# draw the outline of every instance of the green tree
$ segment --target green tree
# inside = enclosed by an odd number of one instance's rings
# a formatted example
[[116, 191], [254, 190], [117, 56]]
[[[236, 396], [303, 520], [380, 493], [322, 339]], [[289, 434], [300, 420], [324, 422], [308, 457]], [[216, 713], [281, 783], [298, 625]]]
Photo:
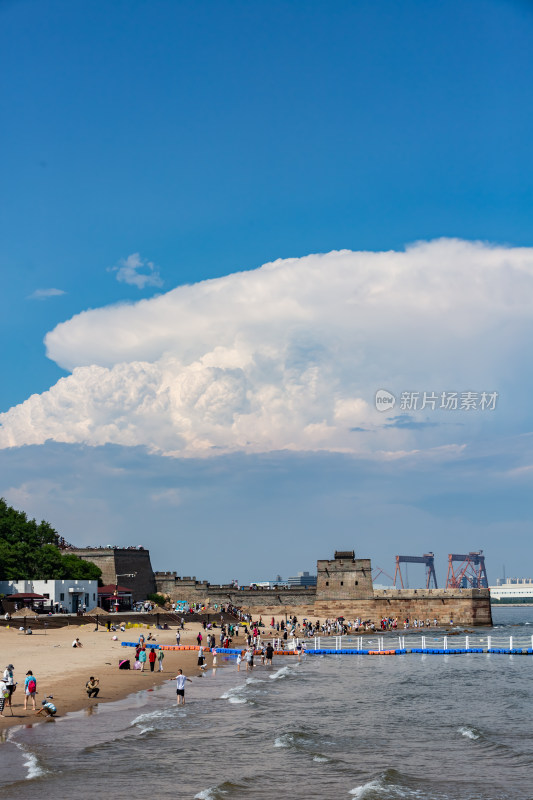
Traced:
[[101, 570], [95, 565], [81, 559], [72, 553], [63, 555], [58, 547], [59, 535], [48, 522], [42, 521], [38, 524], [34, 519], [29, 521], [26, 514], [7, 505], [3, 497], [0, 501], [0, 579], [7, 580], [28, 579], [98, 579], [101, 575]]

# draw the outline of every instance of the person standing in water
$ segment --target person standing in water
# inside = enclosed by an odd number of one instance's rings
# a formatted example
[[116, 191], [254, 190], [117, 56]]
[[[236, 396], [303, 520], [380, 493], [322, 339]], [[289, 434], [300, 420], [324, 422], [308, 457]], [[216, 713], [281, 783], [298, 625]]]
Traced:
[[177, 675], [175, 679], [176, 683], [177, 705], [185, 704], [185, 686], [187, 681], [192, 682], [191, 679], [187, 678], [183, 673], [182, 669], [179, 669]]

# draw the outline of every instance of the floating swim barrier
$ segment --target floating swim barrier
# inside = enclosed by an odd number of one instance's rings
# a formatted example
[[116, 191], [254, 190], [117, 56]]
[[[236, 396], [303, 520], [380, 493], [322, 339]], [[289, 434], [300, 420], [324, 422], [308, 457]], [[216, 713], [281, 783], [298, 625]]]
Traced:
[[[385, 650], [355, 649], [338, 649], [328, 648], [293, 650], [274, 650], [274, 656], [297, 656], [302, 654], [311, 656], [318, 655], [359, 655], [386, 656], [411, 654], [436, 655], [490, 654], [499, 655], [533, 655], [533, 647], [527, 648], [498, 648], [494, 647], [486, 648], [450, 648], [444, 649], [423, 647], [425, 648], [405, 648]], [[146, 643], [145, 648], [150, 649], [159, 649], [169, 651], [198, 651], [201, 647], [197, 645], [168, 645], [152, 643]], [[247, 648], [220, 648], [216, 648], [216, 654], [237, 655]], [[121, 642], [122, 647], [138, 647], [138, 642]], [[261, 656], [261, 650], [254, 650], [254, 656]], [[211, 652], [209, 648], [205, 647], [204, 652]]]

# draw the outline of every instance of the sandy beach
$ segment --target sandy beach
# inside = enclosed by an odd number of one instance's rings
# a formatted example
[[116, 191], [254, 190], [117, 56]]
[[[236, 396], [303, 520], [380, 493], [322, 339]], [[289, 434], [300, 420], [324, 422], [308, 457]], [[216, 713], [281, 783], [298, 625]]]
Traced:
[[[28, 710], [24, 711], [24, 681], [28, 670], [32, 670], [37, 680], [36, 705], [38, 709], [46, 695], [52, 695], [59, 715], [84, 708], [98, 702], [107, 702], [120, 699], [131, 693], [158, 685], [175, 676], [180, 667], [187, 676], [199, 674], [196, 651], [164, 651], [163, 672], [158, 672], [157, 662], [152, 673], [147, 661], [144, 671], [117, 669], [120, 658], [129, 658], [133, 667], [134, 649], [120, 646], [122, 641], [136, 641], [141, 633], [146, 637], [150, 632], [158, 644], [176, 645], [176, 628], [160, 631], [145, 626], [128, 629], [124, 632], [109, 633], [104, 629], [95, 632], [93, 623], [83, 625], [35, 632], [31, 635], [25, 635], [14, 627], [0, 629], [0, 640], [3, 657], [0, 667], [0, 676], [8, 664], [13, 664], [15, 680], [18, 684], [12, 699], [13, 716], [6, 702], [4, 717], [0, 719], [0, 730], [9, 726], [40, 721], [44, 715], [36, 716], [29, 701]], [[202, 628], [201, 623], [189, 624], [181, 634], [181, 644], [196, 645], [197, 634]], [[89, 699], [84, 686], [91, 675], [100, 680], [100, 693], [97, 699]], [[78, 636], [83, 648], [72, 648], [72, 642]], [[210, 668], [212, 657], [207, 651], [206, 665]], [[238, 643], [245, 642], [241, 633]], [[218, 639], [219, 629], [213, 630]]]
[[[24, 711], [24, 682], [27, 671], [31, 669], [37, 680], [36, 707], [40, 707], [42, 699], [51, 694], [59, 715], [85, 708], [97, 702], [107, 702], [120, 699], [131, 693], [158, 685], [175, 676], [179, 668], [192, 677], [200, 672], [197, 663], [197, 651], [164, 651], [163, 672], [159, 672], [157, 662], [153, 673], [146, 662], [144, 673], [137, 670], [118, 670], [120, 658], [129, 658], [133, 667], [134, 649], [122, 647], [121, 641], [137, 641], [142, 632], [146, 639], [150, 632], [156, 642], [163, 645], [176, 645], [176, 628], [157, 630], [154, 625], [135, 627], [113, 633], [102, 627], [96, 632], [94, 622], [47, 630], [34, 630], [33, 635], [25, 635], [15, 626], [0, 628], [0, 640], [3, 656], [0, 666], [0, 676], [8, 664], [13, 664], [15, 679], [18, 685], [12, 699], [12, 711], [6, 703], [0, 729], [19, 724], [39, 721], [43, 716], [36, 716], [29, 701], [28, 709]], [[181, 635], [181, 645], [196, 645], [199, 630], [206, 638], [201, 621], [187, 624]], [[84, 686], [92, 674], [100, 681], [100, 692], [98, 698], [89, 699]], [[242, 628], [240, 635], [233, 638], [233, 646], [246, 646]], [[261, 631], [264, 638], [269, 638], [276, 633], [268, 626]], [[211, 667], [212, 655], [206, 650], [206, 667]], [[73, 648], [72, 643], [78, 636], [83, 648]], [[284, 620], [284, 615], [275, 615], [275, 622]], [[218, 645], [219, 627], [213, 631]], [[223, 666], [219, 657], [217, 666]]]

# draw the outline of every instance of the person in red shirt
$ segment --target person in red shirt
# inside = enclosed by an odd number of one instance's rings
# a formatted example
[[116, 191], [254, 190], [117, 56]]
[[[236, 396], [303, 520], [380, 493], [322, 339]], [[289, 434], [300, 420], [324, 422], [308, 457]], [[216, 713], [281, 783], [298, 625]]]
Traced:
[[156, 657], [155, 648], [150, 648], [150, 650], [148, 658], [150, 665], [150, 671], [153, 673], [156, 660]]

